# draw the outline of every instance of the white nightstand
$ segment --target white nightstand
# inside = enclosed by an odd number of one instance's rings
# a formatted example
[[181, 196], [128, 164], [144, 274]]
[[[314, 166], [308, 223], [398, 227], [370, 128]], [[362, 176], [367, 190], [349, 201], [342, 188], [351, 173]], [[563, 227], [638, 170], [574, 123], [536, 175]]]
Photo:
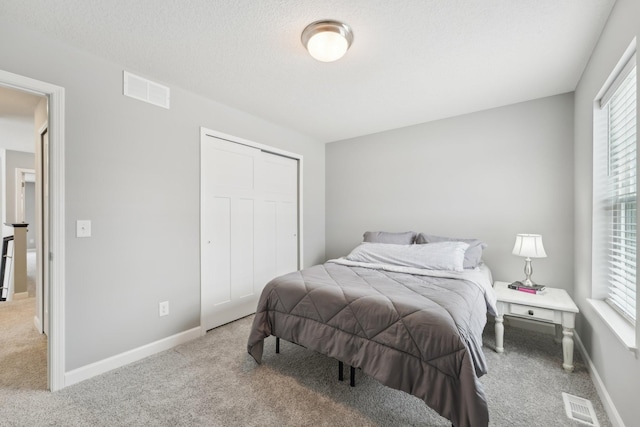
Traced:
[[573, 371], [573, 353], [574, 349], [573, 332], [575, 325], [575, 315], [580, 311], [566, 291], [560, 289], [547, 287], [543, 294], [532, 294], [507, 288], [508, 283], [496, 281], [494, 287], [497, 297], [497, 308], [498, 312], [495, 320], [496, 352], [503, 353], [504, 332], [503, 315], [511, 316], [549, 323], [556, 324], [556, 340], [560, 342], [560, 335], [563, 348], [563, 368], [569, 372]]

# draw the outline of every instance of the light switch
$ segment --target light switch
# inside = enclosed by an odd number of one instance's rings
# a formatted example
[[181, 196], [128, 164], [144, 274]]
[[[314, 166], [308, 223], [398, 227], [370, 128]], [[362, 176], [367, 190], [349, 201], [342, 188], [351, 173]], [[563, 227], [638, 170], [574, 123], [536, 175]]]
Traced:
[[89, 220], [77, 220], [76, 237], [80, 238], [83, 237], [91, 237], [91, 221]]

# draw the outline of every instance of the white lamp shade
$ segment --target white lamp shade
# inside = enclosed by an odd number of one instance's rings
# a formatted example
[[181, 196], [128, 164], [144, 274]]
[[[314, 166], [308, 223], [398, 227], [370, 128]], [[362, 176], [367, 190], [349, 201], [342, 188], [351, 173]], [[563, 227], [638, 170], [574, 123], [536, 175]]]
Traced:
[[307, 45], [308, 50], [310, 55], [317, 60], [324, 62], [331, 62], [343, 57], [349, 47], [346, 39], [341, 34], [327, 31], [318, 33], [311, 37]]
[[537, 234], [517, 234], [515, 244], [512, 253], [518, 256], [530, 258], [541, 258], [548, 257], [544, 249], [542, 241], [542, 236]]

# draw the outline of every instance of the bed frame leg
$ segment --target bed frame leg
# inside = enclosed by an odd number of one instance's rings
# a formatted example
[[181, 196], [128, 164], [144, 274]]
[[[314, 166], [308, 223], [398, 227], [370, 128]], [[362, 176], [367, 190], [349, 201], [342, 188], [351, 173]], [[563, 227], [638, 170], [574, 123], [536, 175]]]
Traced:
[[276, 353], [280, 353], [280, 338], [278, 337], [276, 337]]
[[355, 387], [355, 369], [352, 365], [350, 368], [350, 385], [351, 387]]
[[344, 377], [344, 366], [342, 361], [339, 361], [338, 368], [338, 377], [339, 381], [343, 381]]

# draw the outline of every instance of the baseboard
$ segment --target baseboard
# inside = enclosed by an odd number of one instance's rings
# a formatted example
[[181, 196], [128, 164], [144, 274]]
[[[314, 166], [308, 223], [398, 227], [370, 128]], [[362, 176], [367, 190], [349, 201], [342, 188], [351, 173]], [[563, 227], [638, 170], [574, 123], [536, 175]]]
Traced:
[[14, 293], [13, 296], [13, 298], [14, 300], [25, 299], [29, 297], [28, 292], [25, 291], [25, 292]]
[[624, 423], [619, 414], [609, 394], [583, 344], [577, 333], [574, 331], [574, 341], [584, 360], [597, 392], [601, 400], [611, 423], [615, 427], [625, 427]]
[[72, 385], [109, 371], [121, 367], [157, 353], [167, 350], [181, 344], [200, 337], [201, 326], [186, 331], [131, 350], [85, 366], [75, 369], [64, 374], [64, 387]]
[[39, 332], [40, 332], [44, 329], [41, 327], [40, 318], [39, 320], [38, 316], [34, 316], [34, 325], [35, 329]]

